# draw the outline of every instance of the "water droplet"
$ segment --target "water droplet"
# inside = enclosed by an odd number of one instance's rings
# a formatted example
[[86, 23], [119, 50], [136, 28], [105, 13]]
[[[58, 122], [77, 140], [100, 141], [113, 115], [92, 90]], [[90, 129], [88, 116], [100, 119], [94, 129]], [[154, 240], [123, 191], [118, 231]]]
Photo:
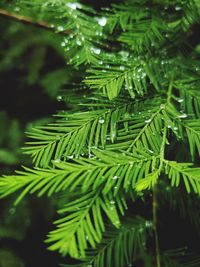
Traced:
[[151, 121], [151, 119], [148, 119], [143, 122], [147, 123], [150, 123]]
[[67, 38], [64, 38], [64, 42], [67, 44], [69, 41]]
[[60, 158], [56, 159], [55, 158], [54, 163], [60, 163], [60, 159], [58, 159]]
[[182, 113], [184, 114], [179, 115], [179, 118], [187, 118], [188, 117], [186, 113]]
[[143, 227], [140, 227], [139, 230], [140, 233], [143, 233], [144, 231]]
[[121, 70], [125, 70], [125, 66], [120, 66], [119, 69]]
[[115, 175], [115, 177], [114, 175], [112, 179], [115, 180], [119, 179], [119, 177]]
[[63, 47], [67, 44], [64, 42], [62, 42], [61, 45]]
[[82, 43], [80, 39], [78, 39], [77, 38], [76, 43], [79, 47], [80, 45], [81, 47]]
[[162, 109], [166, 108], [165, 107], [165, 104], [161, 104], [160, 107]]
[[112, 133], [111, 137], [112, 137], [113, 140], [116, 136], [116, 133]]
[[103, 27], [104, 26], [105, 26], [107, 22], [107, 18], [103, 17], [102, 18], [98, 18], [97, 20], [99, 25]]
[[148, 228], [152, 227], [152, 225], [153, 225], [151, 221], [146, 221], [145, 223], [145, 227]]
[[60, 96], [57, 96], [57, 101], [60, 101], [58, 102], [62, 101], [62, 96], [58, 95]]
[[15, 6], [14, 11], [19, 12], [20, 11], [20, 7], [16, 7]]
[[114, 205], [116, 203], [114, 202], [116, 201], [112, 200], [111, 199], [110, 204]]
[[167, 186], [166, 189], [167, 192], [170, 192], [171, 191], [171, 187]]
[[129, 56], [129, 52], [125, 51], [120, 51], [119, 54], [125, 59]]
[[74, 157], [74, 155], [66, 156], [70, 159], [73, 159]]
[[176, 6], [175, 9], [176, 11], [180, 11], [182, 9], [181, 6]]
[[81, 4], [80, 3], [76, 3], [68, 2], [70, 3], [66, 3], [66, 6], [74, 10], [78, 9], [76, 8], [81, 8]]
[[180, 98], [176, 100], [180, 103], [181, 103], [185, 100], [181, 98]]
[[100, 54], [101, 53], [101, 49], [96, 47], [92, 47], [91, 50], [92, 52], [96, 54]]
[[102, 124], [106, 121], [102, 118], [103, 119], [99, 119], [99, 123]]
[[59, 31], [64, 31], [64, 27], [62, 26], [58, 26], [57, 29]]

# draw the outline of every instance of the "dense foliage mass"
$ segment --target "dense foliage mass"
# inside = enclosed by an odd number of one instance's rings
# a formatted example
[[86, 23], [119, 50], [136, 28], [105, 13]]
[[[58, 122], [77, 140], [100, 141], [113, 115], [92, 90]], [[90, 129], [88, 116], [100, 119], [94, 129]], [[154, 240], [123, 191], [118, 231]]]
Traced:
[[[0, 13], [28, 24], [34, 24], [44, 29], [41, 36], [36, 35], [35, 42], [52, 40], [51, 44], [65, 59], [68, 67], [47, 73], [41, 82], [42, 86], [60, 101], [67, 102], [68, 110], [59, 111], [52, 122], [44, 126], [36, 127], [27, 132], [28, 140], [22, 151], [32, 157], [33, 167], [26, 167], [12, 175], [2, 176], [0, 180], [0, 196], [5, 197], [20, 189], [16, 204], [20, 202], [25, 195], [35, 193], [39, 196], [46, 195], [50, 197], [55, 194], [62, 197], [63, 206], [59, 210], [60, 217], [55, 223], [55, 229], [50, 232], [46, 241], [50, 250], [58, 251], [64, 256], [68, 255], [75, 260], [73, 266], [116, 267], [136, 266], [140, 259], [144, 262], [142, 266], [185, 267], [199, 266], [200, 262], [198, 255], [187, 255], [187, 249], [173, 247], [173, 243], [166, 250], [160, 247], [158, 224], [161, 219], [156, 209], [164, 207], [167, 203], [184, 217], [188, 217], [192, 225], [198, 228], [200, 221], [198, 206], [200, 191], [200, 168], [198, 164], [200, 153], [200, 94], [199, 90], [200, 80], [200, 47], [196, 33], [200, 17], [200, 2], [196, 0], [151, 0], [127, 0], [99, 10], [78, 2], [63, 0], [35, 1], [20, 0], [2, 3]], [[30, 66], [29, 83], [34, 81], [42, 64], [45, 47], [40, 45], [33, 56]], [[152, 201], [152, 216], [144, 216], [140, 205], [149, 207], [149, 201]], [[49, 36], [49, 31], [55, 32], [59, 37], [61, 48]], [[140, 210], [133, 214], [132, 206], [139, 204]], [[63, 84], [67, 84], [66, 89], [57, 95], [58, 90]], [[18, 46], [28, 46], [27, 39]], [[4, 59], [4, 67], [9, 65], [9, 61]], [[15, 57], [11, 46], [10, 58]]]

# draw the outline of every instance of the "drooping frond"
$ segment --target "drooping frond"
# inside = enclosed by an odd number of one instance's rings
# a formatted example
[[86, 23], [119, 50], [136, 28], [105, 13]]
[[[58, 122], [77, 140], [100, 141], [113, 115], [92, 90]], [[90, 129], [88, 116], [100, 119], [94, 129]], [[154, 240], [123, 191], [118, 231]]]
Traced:
[[168, 203], [170, 208], [174, 211], [178, 211], [181, 217], [185, 219], [189, 219], [191, 223], [195, 228], [197, 231], [199, 235], [200, 233], [200, 228], [199, 230], [200, 220], [200, 214], [196, 211], [200, 208], [199, 201], [199, 197], [195, 195], [184, 192], [178, 188], [171, 187], [167, 182], [166, 184], [166, 180], [162, 180], [160, 179], [159, 187], [160, 189], [158, 193], [159, 202], [161, 206], [166, 204], [167, 203]]
[[[138, 180], [143, 178], [150, 173], [158, 164], [156, 157], [146, 154], [145, 157], [143, 155], [137, 154], [133, 157], [111, 152], [96, 150], [92, 150], [94, 158], [87, 159], [85, 158], [75, 159], [71, 162], [54, 162], [54, 165], [58, 168], [46, 169], [33, 169], [25, 168], [25, 171], [17, 171], [16, 175], [4, 176], [0, 178], [0, 194], [2, 198], [20, 189], [24, 189], [16, 201], [17, 204], [27, 193], [33, 193], [38, 192], [39, 196], [46, 194], [51, 195], [54, 193], [65, 190], [74, 190], [80, 187], [83, 192], [90, 190], [98, 190], [99, 187], [103, 185], [103, 193], [106, 194], [111, 190], [115, 188], [115, 195], [122, 186], [125, 189], [134, 188], [135, 184]], [[112, 156], [112, 162], [109, 160]]]
[[164, 267], [198, 267], [200, 263], [200, 256], [195, 255], [186, 252], [186, 249], [182, 248], [184, 249], [178, 249], [165, 251], [162, 256], [162, 260], [163, 264]]
[[90, 250], [88, 251], [86, 259], [82, 263], [78, 264], [70, 265], [63, 265], [63, 267], [84, 267], [88, 266], [101, 267], [120, 267], [125, 265], [130, 266], [145, 250], [147, 234], [151, 229], [152, 224], [150, 222], [138, 217], [133, 219], [126, 219], [120, 228], [116, 229], [109, 227], [103, 237], [103, 239], [100, 245], [98, 245], [96, 249]]
[[103, 213], [106, 214], [109, 219], [114, 226], [118, 228], [120, 227], [119, 213], [124, 214], [124, 209], [127, 208], [125, 200], [123, 196], [118, 195], [115, 199], [112, 193], [105, 195], [101, 195], [101, 189], [87, 193], [75, 200], [65, 205], [63, 209], [58, 212], [64, 216], [55, 222], [57, 229], [50, 232], [46, 241], [47, 243], [51, 243], [49, 249], [54, 251], [55, 250], [59, 250], [60, 253], [64, 255], [68, 254], [75, 258], [85, 257], [85, 251], [89, 246], [96, 249], [96, 244], [100, 242], [102, 238], [102, 234], [105, 230], [105, 218], [103, 218]]
[[195, 158], [196, 153], [196, 149], [198, 153], [200, 156], [200, 121], [199, 119], [196, 119], [192, 120], [187, 120], [183, 125], [186, 131], [187, 137], [189, 143], [190, 151], [192, 159], [193, 161]]
[[186, 113], [197, 117], [198, 119], [200, 116], [200, 96], [199, 87], [199, 83], [196, 83], [194, 87], [193, 81], [187, 85], [178, 85], [180, 97], [178, 100], [181, 104], [182, 109], [185, 110]]
[[[181, 73], [177, 76], [174, 82], [174, 86], [176, 89], [179, 97], [175, 99], [180, 103], [180, 105], [181, 109], [185, 111], [188, 116], [192, 116], [196, 118], [200, 118], [200, 98], [199, 87], [200, 83], [199, 74], [200, 66], [199, 62], [196, 58], [192, 59], [187, 58], [181, 62], [180, 58], [173, 64], [177, 65], [177, 75], [178, 73], [178, 69], [182, 69]], [[190, 67], [188, 69], [188, 63]]]
[[178, 187], [180, 183], [183, 183], [188, 193], [192, 192], [192, 191], [197, 194], [200, 194], [200, 168], [191, 167], [194, 165], [190, 163], [180, 163], [173, 161], [165, 160], [165, 172], [168, 176], [171, 181], [171, 185], [174, 186]]

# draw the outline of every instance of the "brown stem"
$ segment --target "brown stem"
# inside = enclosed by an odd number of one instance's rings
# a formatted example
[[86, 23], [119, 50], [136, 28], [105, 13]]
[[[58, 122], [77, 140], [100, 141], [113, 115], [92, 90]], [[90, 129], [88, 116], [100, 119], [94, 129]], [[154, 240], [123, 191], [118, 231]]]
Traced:
[[[28, 25], [32, 25], [37, 27], [51, 31], [55, 31], [56, 30], [47, 23], [43, 21], [34, 21], [30, 18], [23, 15], [18, 14], [2, 9], [0, 9], [0, 16], [12, 19]], [[64, 30], [66, 31], [57, 32], [60, 34], [70, 34], [70, 31], [68, 30]]]
[[153, 193], [153, 199], [152, 203], [153, 217], [154, 233], [155, 241], [156, 263], [156, 267], [161, 267], [160, 253], [159, 244], [158, 234], [157, 223], [157, 208], [158, 206], [156, 192], [156, 186], [154, 186]]

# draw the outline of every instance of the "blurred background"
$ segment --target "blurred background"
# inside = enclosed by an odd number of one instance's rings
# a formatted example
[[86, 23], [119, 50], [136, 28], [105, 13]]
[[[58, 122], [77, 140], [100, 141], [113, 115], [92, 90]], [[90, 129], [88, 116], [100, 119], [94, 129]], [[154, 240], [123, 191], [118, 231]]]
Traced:
[[[32, 126], [48, 123], [52, 114], [64, 107], [64, 103], [60, 102], [59, 91], [65, 83], [69, 83], [70, 79], [69, 69], [66, 68], [66, 60], [60, 45], [62, 36], [57, 35], [35, 27], [23, 25], [22, 23], [0, 17], [0, 33], [1, 37], [0, 46], [0, 152], [0, 174], [12, 174], [21, 164], [28, 165], [31, 163], [31, 159], [23, 154], [21, 149], [24, 145], [25, 139], [25, 132], [29, 130]], [[48, 267], [58, 266], [58, 255], [47, 251], [44, 242], [46, 235], [51, 228], [51, 223], [56, 215], [55, 210], [56, 200], [44, 198], [40, 199], [31, 196], [22, 201], [17, 207], [12, 206], [16, 196], [13, 196], [0, 201], [0, 267], [27, 267], [40, 266], [42, 261]]]

